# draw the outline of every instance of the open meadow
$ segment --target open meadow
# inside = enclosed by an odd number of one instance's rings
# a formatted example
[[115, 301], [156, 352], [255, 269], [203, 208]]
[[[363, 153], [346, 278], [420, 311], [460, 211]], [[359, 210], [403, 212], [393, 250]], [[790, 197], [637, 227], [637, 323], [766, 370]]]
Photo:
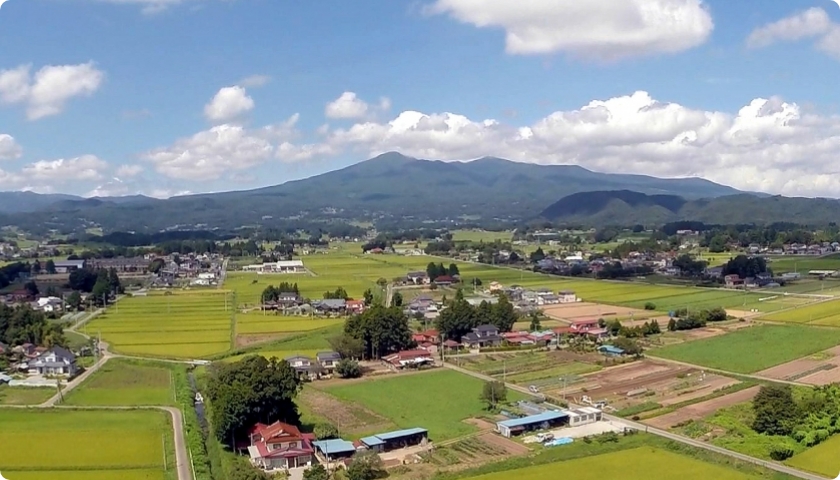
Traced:
[[729, 334], [664, 347], [647, 351], [648, 356], [665, 358], [701, 366], [739, 373], [752, 373], [822, 351], [840, 344], [840, 329], [832, 329], [792, 325], [759, 325], [748, 328], [743, 328]]
[[43, 403], [57, 393], [56, 388], [36, 387], [11, 387], [7, 385], [0, 385], [0, 405], [37, 405]]
[[840, 468], [837, 452], [840, 450], [840, 434], [835, 436], [803, 452], [788, 459], [785, 463], [795, 468], [825, 476], [830, 478], [834, 477]]
[[70, 392], [65, 398], [65, 405], [82, 406], [151, 406], [175, 404], [174, 389], [171, 366], [153, 362], [116, 358], [110, 360], [77, 388]]
[[[172, 431], [168, 413], [148, 411], [42, 411], [3, 409], [0, 413], [0, 464], [4, 475], [11, 479], [35, 479], [56, 478], [78, 480], [163, 480], [174, 479], [175, 464]], [[37, 446], [54, 446], [46, 456]]]
[[[484, 415], [485, 411], [479, 397], [483, 387], [482, 381], [451, 370], [437, 370], [427, 372], [360, 381], [346, 384], [332, 385], [323, 389], [330, 395], [349, 404], [359, 404], [391, 421], [399, 428], [419, 427], [428, 429], [430, 438], [437, 443], [477, 431], [476, 427], [464, 422], [467, 419]], [[524, 398], [521, 394], [509, 390], [508, 401]]]
[[747, 480], [755, 477], [721, 466], [708, 463], [675, 453], [648, 447], [642, 447], [548, 464], [472, 477], [469, 480], [507, 480], [511, 478], [521, 478], [531, 480], [554, 480], [558, 478], [572, 478], [576, 480], [594, 480], [613, 479], [634, 480], [662, 479], [685, 480], [706, 480], [712, 478], [719, 480]]
[[249, 355], [260, 355], [268, 358], [275, 357], [281, 359], [294, 355], [303, 355], [314, 357], [319, 351], [332, 350], [328, 340], [332, 337], [340, 335], [342, 331], [342, 325], [334, 325], [328, 327], [297, 334], [293, 334], [278, 340], [253, 347], [232, 352], [231, 356], [226, 356], [223, 361], [236, 361]]
[[85, 326], [86, 334], [93, 336], [101, 335], [102, 340], [109, 344], [112, 351], [123, 354], [183, 358], [201, 358], [227, 351], [231, 348], [232, 326], [235, 314], [232, 295], [225, 291], [207, 291], [198, 293], [159, 294], [135, 297], [127, 297], [110, 306], [107, 311]]

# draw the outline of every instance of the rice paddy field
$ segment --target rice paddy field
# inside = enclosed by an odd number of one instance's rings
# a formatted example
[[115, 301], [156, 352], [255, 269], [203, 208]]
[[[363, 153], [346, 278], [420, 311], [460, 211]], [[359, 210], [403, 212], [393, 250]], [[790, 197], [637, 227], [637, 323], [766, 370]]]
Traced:
[[[168, 414], [154, 411], [38, 411], [3, 408], [0, 412], [0, 463], [3, 475], [11, 479], [37, 480], [49, 478], [79, 480], [167, 480], [175, 478], [175, 464], [172, 431]], [[50, 449], [47, 454], [33, 446], [42, 446]]]
[[453, 241], [493, 242], [497, 240], [508, 242], [513, 239], [513, 231], [495, 231], [473, 230], [456, 230], [452, 232], [453, 237]]
[[796, 325], [762, 325], [741, 329], [725, 335], [668, 346], [645, 352], [650, 356], [665, 358], [701, 366], [739, 373], [751, 373], [819, 352], [840, 344], [840, 329], [819, 328]]
[[329, 327], [298, 334], [292, 334], [279, 340], [264, 344], [254, 348], [247, 349], [247, 351], [236, 353], [224, 359], [226, 361], [236, 361], [246, 356], [256, 354], [268, 358], [275, 357], [281, 359], [295, 355], [303, 355], [314, 357], [316, 353], [327, 350], [331, 350], [329, 339], [340, 334], [342, 330], [342, 325], [334, 325]]
[[[485, 414], [482, 402], [478, 399], [483, 387], [482, 381], [451, 370], [444, 369], [429, 372], [343, 384], [327, 387], [325, 391], [342, 401], [360, 404], [366, 408], [390, 420], [400, 428], [420, 427], [428, 429], [430, 437], [436, 443], [471, 433], [476, 431], [476, 427], [464, 422], [464, 420]], [[508, 401], [524, 398], [521, 394], [508, 390]]]
[[608, 479], [645, 480], [653, 478], [665, 480], [706, 480], [712, 478], [719, 480], [745, 480], [757, 478], [726, 467], [705, 462], [675, 453], [648, 447], [643, 447], [536, 466], [472, 477], [468, 480], [507, 480], [511, 478], [526, 478], [530, 480], [554, 480], [558, 478], [573, 478], [577, 480], [597, 480]]
[[75, 406], [144, 406], [175, 405], [175, 397], [171, 366], [150, 362], [118, 358], [114, 358], [109, 361], [65, 398], [64, 404]]
[[335, 318], [324, 318], [300, 316], [289, 316], [277, 315], [271, 312], [254, 311], [244, 314], [237, 314], [236, 323], [236, 331], [237, 335], [252, 334], [268, 334], [273, 333], [292, 334], [343, 325], [345, 319]]
[[37, 405], [42, 403], [49, 399], [57, 393], [56, 388], [36, 387], [10, 387], [7, 385], [0, 385], [0, 405]]
[[840, 327], [840, 300], [822, 302], [795, 309], [768, 315], [761, 317], [764, 320], [770, 321], [803, 324]]
[[143, 297], [127, 297], [117, 302], [104, 313], [85, 326], [86, 334], [94, 336], [101, 335], [102, 339], [109, 344], [112, 351], [122, 354], [180, 358], [201, 358], [228, 351], [231, 347], [232, 325], [235, 320], [234, 297], [229, 291], [206, 291], [201, 293], [179, 293], [168, 295], [151, 295]]
[[840, 468], [837, 453], [840, 448], [840, 436], [836, 435], [835, 436], [807, 450], [788, 459], [785, 463], [795, 468], [806, 471], [822, 475], [830, 478], [834, 477]]
[[811, 270], [836, 270], [840, 269], [840, 256], [830, 255], [825, 257], [809, 256], [781, 256], [771, 257], [769, 267], [777, 274], [789, 272], [799, 272], [804, 276]]

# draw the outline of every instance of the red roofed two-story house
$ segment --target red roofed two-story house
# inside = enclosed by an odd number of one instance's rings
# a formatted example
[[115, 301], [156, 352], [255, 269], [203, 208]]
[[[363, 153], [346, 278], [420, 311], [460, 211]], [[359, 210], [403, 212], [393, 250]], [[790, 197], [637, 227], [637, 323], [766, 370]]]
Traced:
[[279, 421], [269, 425], [259, 423], [254, 426], [249, 433], [250, 445], [248, 449], [252, 464], [266, 470], [282, 469], [303, 467], [312, 465], [314, 453], [311, 442], [315, 438], [310, 435], [302, 434], [297, 427]]

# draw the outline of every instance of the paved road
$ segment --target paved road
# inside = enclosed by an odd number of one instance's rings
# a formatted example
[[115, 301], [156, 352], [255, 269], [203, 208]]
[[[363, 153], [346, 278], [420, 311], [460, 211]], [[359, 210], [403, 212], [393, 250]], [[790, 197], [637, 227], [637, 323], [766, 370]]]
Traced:
[[109, 406], [98, 407], [94, 406], [86, 407], [67, 407], [57, 406], [54, 408], [61, 409], [86, 410], [158, 410], [170, 413], [173, 429], [173, 437], [175, 446], [176, 462], [176, 467], [178, 474], [178, 480], [192, 480], [193, 478], [190, 466], [189, 456], [185, 440], [184, 429], [184, 422], [182, 413], [179, 409], [172, 407], [155, 406], [149, 407], [131, 407]]
[[[603, 418], [615, 424], [642, 431], [698, 448], [713, 452], [746, 462], [759, 465], [775, 471], [808, 480], [826, 480], [823, 477], [805, 472], [774, 462], [761, 460], [703, 442], [662, 430], [650, 427], [646, 425], [610, 415], [603, 414]], [[488, 381], [497, 381], [498, 379], [458, 367], [445, 362], [444, 366], [473, 377]], [[532, 395], [527, 388], [514, 384], [506, 383], [507, 387], [513, 390]], [[577, 405], [569, 404], [569, 408], [577, 408]], [[548, 405], [557, 408], [561, 407], [548, 403]]]
[[42, 408], [54, 407], [60, 400], [102, 367], [113, 355], [108, 352], [108, 343], [100, 342], [101, 356], [97, 362], [64, 386], [61, 391], [43, 403], [38, 406]]

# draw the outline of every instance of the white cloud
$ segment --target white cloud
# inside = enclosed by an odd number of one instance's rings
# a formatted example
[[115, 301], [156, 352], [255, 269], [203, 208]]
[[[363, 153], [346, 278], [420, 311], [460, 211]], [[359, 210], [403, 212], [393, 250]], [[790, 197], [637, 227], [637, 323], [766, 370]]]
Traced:
[[0, 160], [13, 160], [21, 157], [22, 153], [22, 149], [20, 146], [12, 136], [7, 134], [0, 134]]
[[33, 75], [31, 73], [31, 65], [24, 65], [8, 70], [0, 70], [0, 102], [8, 104], [22, 104], [26, 106], [27, 117], [31, 120], [36, 120], [61, 113], [69, 100], [75, 97], [89, 96], [98, 90], [104, 79], [104, 72], [96, 68], [92, 61], [84, 64], [74, 65], [44, 66]]
[[233, 120], [254, 109], [254, 102], [252, 98], [248, 96], [246, 91], [243, 87], [237, 86], [223, 87], [218, 91], [211, 101], [205, 106], [204, 111], [206, 118], [213, 122], [223, 123]]
[[830, 30], [832, 23], [827, 13], [821, 8], [812, 8], [791, 16], [755, 29], [749, 36], [747, 40], [747, 45], [752, 48], [762, 48], [778, 42], [795, 41], [807, 38], [813, 38], [825, 34]]
[[386, 97], [381, 97], [378, 105], [372, 105], [359, 98], [355, 92], [345, 91], [336, 99], [326, 105], [325, 112], [326, 117], [332, 119], [361, 119], [371, 117], [380, 112], [385, 112], [390, 109], [391, 105], [390, 99]]
[[143, 172], [144, 168], [139, 165], [122, 165], [117, 168], [116, 172], [116, 176], [124, 178], [129, 177], [133, 177]]
[[751, 33], [747, 40], [747, 46], [751, 48], [761, 48], [782, 42], [791, 42], [806, 39], [817, 39], [814, 47], [818, 50], [840, 60], [840, 25], [831, 21], [829, 15], [821, 8], [815, 7], [758, 28]]
[[480, 28], [499, 27], [506, 32], [506, 49], [508, 53], [525, 55], [564, 52], [584, 59], [611, 60], [655, 54], [680, 52], [705, 43], [714, 27], [712, 17], [701, 0], [596, 0], [580, 1], [558, 0], [531, 0], [524, 2], [489, 0], [437, 0], [427, 11], [433, 14], [447, 14], [457, 20]]
[[236, 83], [239, 85], [246, 88], [254, 88], [263, 86], [270, 82], [271, 77], [267, 75], [253, 75], [244, 78]]
[[741, 189], [793, 195], [836, 196], [840, 188], [840, 168], [836, 167], [835, 152], [840, 150], [840, 116], [825, 116], [809, 113], [798, 105], [775, 97], [754, 99], [736, 113], [701, 110], [655, 100], [648, 93], [639, 91], [631, 95], [595, 101], [575, 110], [558, 111], [528, 125], [507, 124], [494, 119], [476, 120], [454, 113], [428, 113], [404, 111], [388, 122], [363, 121], [346, 128], [332, 130], [319, 128], [322, 142], [297, 144], [285, 140], [276, 149], [276, 156], [285, 161], [307, 161], [348, 154], [372, 156], [388, 151], [398, 151], [413, 157], [446, 160], [465, 160], [486, 156], [497, 156], [523, 162], [546, 164], [577, 164], [597, 171], [675, 177], [699, 176]]
[[144, 154], [143, 158], [152, 163], [157, 171], [172, 178], [200, 181], [214, 180], [229, 172], [244, 170], [260, 165], [270, 158], [274, 150], [273, 145], [260, 133], [250, 132], [238, 125], [223, 124], [198, 133], [191, 137], [178, 140], [172, 146], [155, 150]]
[[29, 180], [62, 183], [73, 181], [99, 180], [104, 177], [103, 173], [108, 169], [108, 163], [93, 155], [85, 155], [68, 159], [42, 160], [23, 167], [21, 174]]

